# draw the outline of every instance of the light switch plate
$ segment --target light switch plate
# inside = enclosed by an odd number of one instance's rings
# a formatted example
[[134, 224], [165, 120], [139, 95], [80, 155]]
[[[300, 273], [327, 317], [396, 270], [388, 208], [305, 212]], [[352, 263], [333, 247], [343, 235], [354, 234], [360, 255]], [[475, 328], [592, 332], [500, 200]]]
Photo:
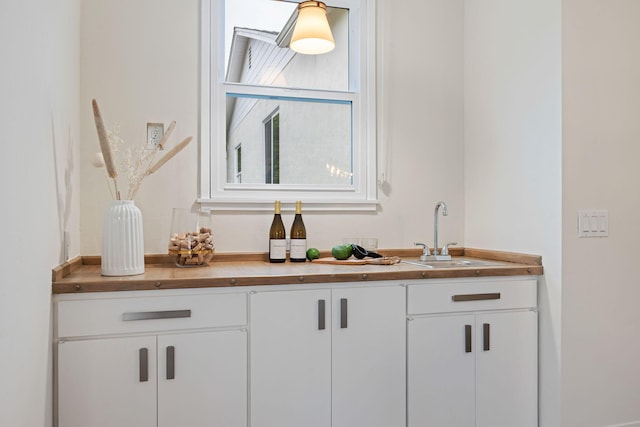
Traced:
[[608, 237], [608, 227], [609, 223], [608, 210], [596, 209], [598, 210], [590, 209], [588, 210], [578, 210], [578, 237], [582, 238], [589, 237]]

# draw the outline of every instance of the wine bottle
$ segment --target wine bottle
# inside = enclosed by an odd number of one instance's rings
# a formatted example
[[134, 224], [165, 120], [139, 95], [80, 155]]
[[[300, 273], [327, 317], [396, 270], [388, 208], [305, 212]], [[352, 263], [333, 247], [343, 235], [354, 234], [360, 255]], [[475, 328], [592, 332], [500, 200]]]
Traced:
[[302, 202], [297, 200], [294, 220], [291, 228], [290, 239], [290, 261], [295, 262], [306, 262], [306, 257], [307, 244], [306, 239], [306, 229], [302, 219], [301, 206]]
[[281, 218], [281, 206], [280, 201], [275, 201], [274, 217], [270, 228], [269, 237], [269, 261], [273, 263], [278, 263], [285, 262], [286, 258], [286, 233], [284, 225]]

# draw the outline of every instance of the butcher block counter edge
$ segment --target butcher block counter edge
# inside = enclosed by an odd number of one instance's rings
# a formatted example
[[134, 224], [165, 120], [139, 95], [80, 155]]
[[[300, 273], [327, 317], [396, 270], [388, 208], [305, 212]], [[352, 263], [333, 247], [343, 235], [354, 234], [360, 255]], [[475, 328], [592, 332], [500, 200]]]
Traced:
[[[52, 294], [74, 293], [196, 288], [321, 283], [356, 282], [369, 281], [504, 276], [539, 275], [544, 274], [541, 256], [508, 252], [468, 248], [450, 248], [452, 257], [476, 258], [480, 260], [501, 261], [503, 265], [444, 268], [426, 268], [405, 263], [390, 265], [338, 265], [316, 264], [311, 262], [270, 264], [267, 253], [217, 253], [207, 267], [177, 268], [169, 255], [145, 255], [145, 274], [113, 277], [101, 276], [100, 256], [80, 256], [52, 269]], [[422, 249], [380, 249], [380, 253], [386, 256], [395, 256], [414, 259], [420, 256]], [[330, 256], [330, 252], [321, 252], [320, 257]]]

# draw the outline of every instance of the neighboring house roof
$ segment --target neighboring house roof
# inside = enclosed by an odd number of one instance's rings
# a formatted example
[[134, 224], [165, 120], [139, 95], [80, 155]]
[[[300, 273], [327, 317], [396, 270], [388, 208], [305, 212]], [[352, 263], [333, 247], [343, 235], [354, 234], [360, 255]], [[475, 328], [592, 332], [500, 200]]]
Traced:
[[252, 40], [264, 42], [267, 46], [270, 45], [276, 46], [275, 41], [279, 33], [276, 32], [247, 28], [235, 27], [233, 35], [231, 47], [229, 55], [228, 68], [226, 77], [226, 81], [233, 82], [240, 82], [242, 69], [247, 58], [247, 51]]
[[[276, 32], [247, 28], [235, 27], [230, 51], [226, 77], [226, 81], [246, 84], [261, 85], [271, 85], [275, 83], [296, 53], [288, 48], [279, 47], [275, 41], [280, 33]], [[236, 111], [236, 98], [231, 97], [227, 99], [227, 129], [232, 129], [235, 124], [241, 122], [249, 106], [245, 104], [241, 111]]]

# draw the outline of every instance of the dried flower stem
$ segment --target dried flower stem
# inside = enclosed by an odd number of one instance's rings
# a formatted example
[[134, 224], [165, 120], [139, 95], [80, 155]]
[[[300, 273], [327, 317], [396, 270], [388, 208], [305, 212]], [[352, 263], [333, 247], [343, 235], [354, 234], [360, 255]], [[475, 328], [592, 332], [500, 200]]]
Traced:
[[172, 121], [168, 127], [161, 140], [158, 145], [158, 147], [160, 150], [164, 149], [164, 145], [168, 139], [175, 127], [176, 123], [175, 121]]
[[94, 98], [92, 101], [94, 116], [101, 149], [103, 156], [106, 169], [109, 177], [112, 178], [114, 184], [116, 199], [120, 200], [120, 194], [117, 187], [117, 170], [114, 163], [110, 145], [103, 119], [96, 100]]
[[[144, 147], [129, 147], [124, 150], [119, 149], [124, 145], [124, 141], [118, 136], [118, 126], [107, 132], [97, 101], [93, 99], [92, 104], [102, 155], [107, 171], [107, 183], [111, 194], [117, 200], [121, 199], [117, 183], [118, 169], [128, 177], [127, 199], [132, 200], [139, 189], [145, 177], [155, 172], [190, 143], [192, 137], [187, 138], [156, 161], [159, 151], [163, 149], [175, 127], [176, 121], [171, 122], [158, 145], [154, 148]], [[113, 190], [109, 184], [111, 180], [113, 184]]]
[[167, 153], [159, 160], [155, 164], [149, 168], [147, 175], [151, 174], [155, 172], [162, 166], [189, 144], [192, 139], [191, 135], [177, 145], [171, 150]]
[[112, 199], [117, 200], [117, 199], [114, 195], [113, 188], [112, 190], [109, 180], [109, 176], [108, 178], [107, 176], [105, 181], [107, 185], [109, 192], [112, 198]]
[[145, 171], [140, 175], [136, 179], [132, 186], [130, 186], [129, 195], [130, 199], [133, 199], [139, 188], [144, 178], [149, 175], [155, 172], [162, 166], [181, 151], [185, 147], [189, 144], [193, 137], [188, 137], [177, 145], [156, 162], [152, 164], [153, 159], [152, 157]]

